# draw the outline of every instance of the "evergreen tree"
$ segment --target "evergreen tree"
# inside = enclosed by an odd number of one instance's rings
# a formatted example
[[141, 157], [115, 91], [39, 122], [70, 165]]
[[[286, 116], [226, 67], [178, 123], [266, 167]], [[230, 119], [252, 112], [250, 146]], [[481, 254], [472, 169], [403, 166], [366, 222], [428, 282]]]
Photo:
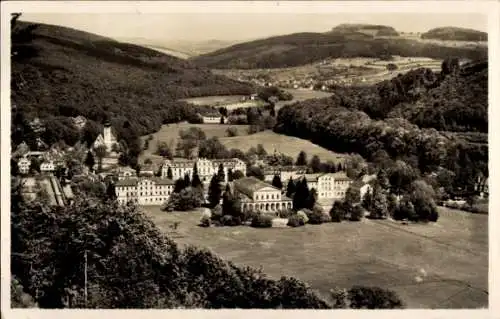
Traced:
[[223, 215], [232, 215], [233, 207], [233, 197], [229, 184], [227, 184], [224, 192], [222, 198], [223, 196], [223, 202], [222, 207]]
[[193, 169], [193, 177], [191, 182], [191, 186], [195, 188], [202, 187], [202, 183], [199, 177], [197, 165], [197, 163], [195, 163]]
[[337, 172], [340, 172], [344, 170], [342, 164], [339, 162], [337, 166]]
[[307, 165], [307, 154], [303, 151], [301, 151], [298, 156], [296, 161], [296, 165], [300, 166], [304, 166]]
[[191, 180], [189, 174], [190, 173], [186, 173], [184, 176], [184, 185], [185, 189], [187, 187], [193, 186], [191, 184]]
[[290, 198], [292, 198], [296, 191], [296, 187], [295, 183], [292, 178], [293, 177], [290, 177], [287, 185], [286, 196]]
[[296, 191], [293, 197], [293, 205], [295, 210], [299, 210], [303, 208], [307, 208], [307, 201], [309, 197], [309, 190], [306, 179], [304, 178], [298, 183]]
[[346, 190], [345, 201], [345, 202], [351, 204], [349, 205], [353, 205], [361, 201], [359, 188], [355, 187], [352, 186], [352, 185]]
[[387, 218], [388, 212], [388, 207], [387, 198], [384, 193], [380, 186], [376, 185], [374, 189], [373, 196], [373, 202], [372, 209], [370, 213], [370, 217], [377, 219], [382, 219]]
[[106, 191], [107, 198], [110, 200], [115, 200], [117, 198], [116, 193], [115, 186], [114, 182], [109, 182]]
[[180, 193], [185, 187], [186, 189], [185, 180], [182, 178], [178, 178], [180, 179], [176, 180], [174, 187], [174, 193]]
[[93, 154], [89, 151], [88, 150], [84, 163], [89, 169], [90, 170], [92, 170], [95, 164], [95, 160]]
[[372, 191], [368, 190], [364, 195], [362, 199], [362, 207], [369, 211], [373, 210], [372, 209], [373, 201], [373, 196]]
[[316, 204], [317, 196], [317, 192], [315, 188], [312, 188], [309, 192], [306, 202], [306, 203], [305, 207], [312, 210], [313, 209], [315, 204]]
[[272, 185], [277, 188], [281, 190], [283, 186], [283, 184], [279, 175], [277, 174], [276, 174], [273, 179], [272, 181]]
[[228, 172], [228, 181], [231, 182], [234, 180], [233, 172], [232, 169], [229, 169]]
[[171, 180], [173, 180], [173, 173], [171, 168], [169, 165], [167, 172], [167, 178]]
[[336, 173], [337, 171], [337, 166], [333, 163], [330, 167], [330, 173]]
[[212, 207], [213, 207], [217, 206], [220, 202], [221, 194], [222, 192], [219, 178], [218, 176], [214, 174], [210, 182], [208, 192], [208, 200], [211, 206]]
[[223, 164], [221, 163], [218, 168], [217, 177], [218, 178], [220, 182], [225, 182], [225, 176], [226, 178], [225, 174]]
[[317, 173], [321, 171], [321, 162], [320, 158], [316, 155], [315, 154], [311, 160], [309, 165], [313, 173]]
[[388, 191], [390, 187], [389, 179], [387, 174], [385, 170], [384, 169], [380, 169], [377, 175], [377, 181], [383, 191]]

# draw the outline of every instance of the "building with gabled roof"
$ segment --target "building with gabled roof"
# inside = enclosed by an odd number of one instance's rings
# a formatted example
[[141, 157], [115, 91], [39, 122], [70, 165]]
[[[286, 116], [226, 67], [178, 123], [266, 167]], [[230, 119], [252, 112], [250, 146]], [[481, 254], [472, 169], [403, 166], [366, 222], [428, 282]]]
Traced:
[[119, 203], [124, 204], [131, 202], [141, 205], [162, 205], [168, 200], [174, 189], [174, 182], [168, 179], [153, 177], [141, 177], [139, 178], [126, 178], [117, 181], [115, 185], [115, 192]]
[[293, 205], [292, 199], [282, 195], [281, 190], [273, 186], [254, 177], [247, 177], [236, 180], [233, 182], [234, 192], [241, 202], [241, 211], [252, 211], [275, 212], [286, 209], [292, 209]]
[[341, 200], [345, 198], [346, 191], [353, 182], [344, 172], [338, 172], [334, 173], [326, 173], [304, 174], [303, 177], [297, 179], [305, 178], [307, 182], [309, 189], [315, 189], [317, 193], [319, 199], [330, 199]]
[[93, 148], [96, 148], [103, 145], [106, 147], [107, 152], [111, 152], [113, 148], [113, 145], [117, 144], [117, 140], [116, 136], [113, 132], [110, 123], [104, 123], [103, 133], [99, 134], [93, 144]]
[[30, 168], [31, 164], [31, 160], [26, 157], [24, 157], [20, 159], [19, 160], [17, 163], [19, 172], [22, 174], [26, 174], [29, 173]]
[[227, 182], [228, 177], [228, 173], [230, 169], [233, 171], [239, 170], [246, 176], [246, 163], [237, 158], [225, 159], [214, 159], [212, 160], [204, 158], [191, 159], [179, 158], [175, 158], [172, 160], [165, 160], [162, 169], [162, 177], [167, 178], [169, 167], [172, 172], [172, 178], [175, 180], [182, 178], [187, 174], [191, 179], [193, 176], [194, 165], [197, 164], [198, 174], [202, 182], [209, 182], [213, 175], [217, 173], [220, 165], [222, 164]]

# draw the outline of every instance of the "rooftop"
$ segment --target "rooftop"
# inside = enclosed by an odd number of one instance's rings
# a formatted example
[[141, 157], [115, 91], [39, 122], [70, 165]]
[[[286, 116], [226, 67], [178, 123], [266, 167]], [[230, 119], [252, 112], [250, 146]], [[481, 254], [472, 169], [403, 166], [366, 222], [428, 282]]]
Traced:
[[149, 177], [145, 178], [127, 178], [116, 182], [115, 186], [136, 186], [139, 181], [148, 180], [149, 180], [159, 185], [174, 185], [174, 181], [173, 181], [169, 179], [154, 177]]
[[279, 190], [277, 188], [254, 177], [246, 177], [234, 181], [234, 187], [240, 192], [248, 196], [252, 197], [254, 192], [255, 192], [264, 188], [273, 188], [277, 190]]

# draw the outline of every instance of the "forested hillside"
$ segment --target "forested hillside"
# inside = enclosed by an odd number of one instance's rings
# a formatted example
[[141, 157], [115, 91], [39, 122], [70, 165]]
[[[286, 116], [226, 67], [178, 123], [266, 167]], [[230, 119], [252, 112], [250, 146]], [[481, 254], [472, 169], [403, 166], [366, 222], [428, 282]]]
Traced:
[[239, 44], [207, 54], [192, 58], [191, 61], [201, 66], [219, 69], [229, 69], [278, 68], [298, 66], [320, 61], [327, 58], [358, 57], [380, 58], [395, 55], [413, 57], [426, 57], [445, 60], [448, 56], [454, 56], [472, 59], [481, 59], [487, 57], [487, 48], [481, 47], [472, 48], [454, 47], [448, 47], [436, 44], [424, 43], [414, 40], [398, 38], [375, 38], [371, 35], [357, 30], [353, 31], [322, 33], [299, 33], [268, 38]]
[[441, 182], [448, 184], [441, 186], [471, 191], [479, 175], [488, 177], [488, 152], [487, 135], [488, 129], [487, 76], [488, 64], [484, 62], [474, 63], [459, 68], [457, 60], [448, 60], [443, 63], [443, 72], [435, 75], [431, 70], [420, 69], [370, 87], [356, 88], [336, 88], [331, 98], [304, 101], [283, 107], [278, 113], [276, 131], [282, 133], [308, 139], [335, 152], [356, 152], [371, 161], [381, 164], [388, 158], [404, 160], [424, 174], [441, 172], [445, 170], [448, 177]]
[[454, 27], [441, 27], [432, 29], [424, 33], [420, 36], [424, 39], [448, 40], [453, 41], [487, 41], [488, 37], [488, 33], [470, 29]]
[[[194, 108], [176, 100], [182, 98], [209, 95], [240, 94], [248, 94], [253, 91], [250, 85], [212, 74], [207, 70], [199, 68], [186, 61], [138, 46], [119, 42], [84, 32], [52, 25], [38, 25], [33, 27], [24, 22], [15, 22], [13, 36], [12, 83], [13, 125], [23, 126], [22, 122], [38, 117], [45, 123], [48, 130], [45, 135], [49, 143], [62, 139], [71, 144], [79, 138], [69, 118], [82, 115], [91, 120], [89, 127], [91, 138], [96, 136], [100, 123], [110, 119], [120, 138], [124, 137], [123, 126], [131, 128], [137, 136], [153, 132], [159, 129], [162, 124], [188, 119], [196, 112]], [[22, 137], [14, 133], [13, 142], [18, 143]]]
[[368, 34], [374, 36], [399, 36], [399, 34], [393, 27], [382, 25], [360, 24], [351, 24], [347, 23], [338, 25], [331, 30], [332, 34], [333, 33], [358, 32]]

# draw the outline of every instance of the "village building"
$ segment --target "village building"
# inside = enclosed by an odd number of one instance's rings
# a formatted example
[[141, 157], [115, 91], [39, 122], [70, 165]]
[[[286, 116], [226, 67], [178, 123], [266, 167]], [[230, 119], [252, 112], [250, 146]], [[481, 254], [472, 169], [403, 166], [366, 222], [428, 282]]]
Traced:
[[104, 123], [103, 133], [99, 134], [95, 141], [94, 140], [93, 147], [94, 149], [102, 145], [106, 147], [107, 152], [111, 152], [113, 150], [113, 146], [118, 143], [115, 135], [112, 131], [111, 124], [109, 123]]
[[40, 171], [43, 173], [53, 173], [55, 170], [55, 165], [53, 161], [45, 161], [40, 164]]
[[210, 112], [200, 113], [198, 114], [204, 124], [220, 124], [221, 122], [221, 120], [223, 124], [225, 120], [223, 115], [216, 111], [212, 111], [214, 112]]
[[93, 144], [93, 150], [103, 145], [106, 149], [106, 156], [102, 160], [102, 169], [108, 169], [114, 166], [117, 166], [119, 161], [119, 153], [117, 152], [118, 144], [116, 136], [113, 132], [110, 123], [104, 123], [103, 133], [99, 134]]
[[30, 165], [31, 167], [31, 161], [26, 157], [24, 157], [20, 159], [17, 164], [18, 165], [18, 169], [21, 174], [25, 174], [29, 173]]
[[342, 200], [345, 198], [346, 192], [349, 187], [353, 181], [343, 172], [339, 172], [335, 173], [326, 173], [304, 174], [303, 176], [306, 180], [310, 190], [314, 188], [317, 193], [318, 199], [329, 199]]
[[188, 174], [191, 179], [193, 176], [193, 171], [195, 163], [197, 164], [198, 174], [201, 181], [206, 183], [209, 182], [213, 175], [217, 173], [220, 164], [222, 164], [224, 170], [226, 181], [227, 183], [228, 173], [230, 169], [234, 172], [237, 170], [241, 171], [246, 176], [246, 164], [241, 160], [236, 158], [211, 160], [203, 158], [193, 159], [175, 158], [172, 160], [165, 160], [165, 161], [162, 167], [162, 177], [168, 177], [168, 170], [171, 169], [173, 179], [175, 180], [183, 178]]
[[155, 174], [155, 167], [152, 165], [144, 165], [140, 168], [139, 172], [139, 176], [154, 176]]
[[275, 212], [286, 209], [292, 209], [293, 205], [293, 200], [283, 195], [280, 189], [277, 188], [254, 177], [246, 177], [234, 181], [233, 183], [235, 195], [239, 197], [241, 202], [241, 211], [252, 211]]
[[307, 166], [297, 166], [291, 165], [289, 166], [269, 166], [264, 169], [264, 177], [266, 182], [272, 182], [274, 176], [278, 175], [283, 183], [286, 184], [290, 178], [295, 179], [299, 178], [299, 177], [304, 175], [307, 171]]
[[119, 167], [115, 172], [118, 178], [118, 180], [128, 179], [131, 178], [136, 177], [136, 170], [133, 169], [129, 167]]
[[132, 202], [141, 205], [162, 205], [168, 200], [174, 189], [174, 183], [172, 180], [153, 177], [147, 178], [128, 178], [117, 181], [115, 185], [115, 191], [119, 204], [126, 204]]

